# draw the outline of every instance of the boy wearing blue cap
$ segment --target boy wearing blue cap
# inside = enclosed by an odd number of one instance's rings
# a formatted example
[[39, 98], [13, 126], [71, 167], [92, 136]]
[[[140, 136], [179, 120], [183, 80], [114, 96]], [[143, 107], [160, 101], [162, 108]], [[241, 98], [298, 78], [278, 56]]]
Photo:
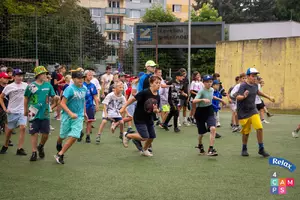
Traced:
[[214, 149], [214, 145], [216, 133], [216, 119], [214, 115], [214, 111], [212, 103], [213, 98], [214, 99], [220, 101], [224, 103], [225, 102], [221, 99], [217, 97], [213, 96], [214, 90], [211, 86], [212, 86], [213, 80], [212, 82], [213, 77], [209, 75], [204, 75], [203, 80], [204, 88], [199, 91], [198, 92], [194, 100], [193, 99], [193, 104], [196, 104], [196, 110], [194, 118], [196, 119], [196, 122], [199, 136], [198, 139], [198, 147], [200, 151], [200, 154], [205, 154], [204, 146], [203, 145], [202, 141], [203, 135], [209, 131], [210, 133], [210, 145], [208, 151], [208, 156], [217, 156], [218, 154], [216, 150]]
[[[220, 101], [215, 99], [213, 99], [212, 102], [213, 107], [216, 119], [216, 126], [219, 127], [220, 125], [220, 119], [219, 112], [221, 109], [220, 105]], [[219, 80], [214, 80], [212, 86], [212, 87], [214, 90], [213, 96], [218, 98], [221, 99], [222, 99], [222, 96], [219, 90], [220, 84]]]
[[259, 92], [258, 86], [255, 82], [259, 73], [256, 68], [249, 68], [246, 73], [247, 77], [247, 81], [245, 83], [241, 83], [236, 100], [237, 98], [237, 111], [239, 122], [242, 127], [241, 134], [242, 132], [242, 143], [243, 143], [241, 156], [249, 156], [247, 149], [247, 144], [250, 132], [251, 132], [251, 125], [256, 130], [259, 149], [258, 153], [264, 157], [271, 156], [264, 150], [263, 137], [263, 128], [258, 111], [255, 104], [256, 95], [262, 96], [268, 99], [272, 102], [275, 102], [274, 98], [268, 96], [260, 91]]

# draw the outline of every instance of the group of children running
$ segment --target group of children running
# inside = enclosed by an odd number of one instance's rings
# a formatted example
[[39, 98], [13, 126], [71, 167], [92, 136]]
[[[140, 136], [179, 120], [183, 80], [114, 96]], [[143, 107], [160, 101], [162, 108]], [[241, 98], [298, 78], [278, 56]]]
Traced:
[[[153, 156], [152, 142], [156, 138], [155, 121], [157, 121], [157, 125], [167, 131], [172, 125], [176, 134], [180, 132], [179, 112], [183, 109], [183, 124], [187, 126], [196, 125], [198, 132], [198, 148], [201, 154], [206, 154], [203, 142], [203, 135], [210, 131], [210, 135], [207, 156], [217, 156], [218, 154], [215, 148], [215, 138], [221, 137], [216, 130], [221, 126], [219, 112], [222, 106], [227, 104], [222, 98], [227, 96], [232, 112], [232, 128], [233, 132], [241, 131], [242, 135], [242, 156], [249, 156], [247, 149], [248, 138], [252, 127], [257, 131], [258, 153], [266, 158], [270, 155], [264, 149], [263, 136], [263, 128], [262, 123], [267, 123], [264, 117], [265, 111], [270, 116], [263, 102], [261, 96], [273, 102], [276, 100], [262, 92], [263, 79], [258, 76], [259, 72], [254, 68], [250, 68], [235, 79], [236, 85], [229, 89], [227, 94], [221, 84], [219, 74], [201, 76], [200, 72], [194, 72], [191, 84], [188, 82], [186, 70], [182, 68], [176, 72], [174, 79], [163, 80], [161, 69], [157, 68], [154, 61], [149, 60], [145, 65], [146, 73], [141, 72], [136, 78], [116, 71], [112, 73], [112, 69], [108, 66], [105, 73], [101, 78], [101, 85], [94, 75], [94, 71], [80, 68], [71, 71], [71, 75], [61, 76], [55, 74], [49, 75], [45, 67], [39, 66], [34, 69], [35, 81], [29, 84], [23, 82], [23, 72], [19, 69], [13, 70], [11, 76], [5, 72], [0, 72], [1, 93], [0, 97], [1, 111], [1, 120], [3, 117], [5, 132], [5, 140], [0, 155], [7, 152], [13, 130], [19, 128], [20, 132], [17, 155], [27, 155], [23, 147], [27, 122], [29, 120], [29, 132], [31, 137], [32, 154], [29, 161], [36, 161], [38, 157], [42, 159], [45, 155], [44, 148], [51, 130], [50, 121], [50, 114], [55, 108], [62, 111], [56, 114], [56, 119], [61, 121], [60, 133], [56, 145], [57, 153], [54, 157], [57, 163], [64, 164], [64, 155], [71, 146], [77, 141], [81, 141], [86, 132], [85, 143], [91, 143], [91, 137], [92, 123], [96, 120], [95, 115], [99, 110], [100, 99], [103, 105], [102, 121], [95, 139], [96, 144], [100, 144], [106, 123], [111, 122], [110, 130], [113, 134], [118, 127], [120, 131], [120, 138], [125, 148], [129, 146], [129, 141], [133, 142], [141, 154], [148, 157]], [[60, 65], [56, 67], [59, 74], [65, 74], [65, 67]], [[299, 127], [293, 132], [293, 136], [297, 138]], [[7, 85], [12, 76], [14, 82]], [[189, 118], [185, 111], [190, 108]], [[131, 128], [134, 122], [136, 132]], [[173, 117], [173, 125], [169, 124]], [[82, 130], [86, 123], [86, 131]], [[127, 123], [128, 129], [124, 130]], [[41, 138], [38, 143], [39, 134]]]

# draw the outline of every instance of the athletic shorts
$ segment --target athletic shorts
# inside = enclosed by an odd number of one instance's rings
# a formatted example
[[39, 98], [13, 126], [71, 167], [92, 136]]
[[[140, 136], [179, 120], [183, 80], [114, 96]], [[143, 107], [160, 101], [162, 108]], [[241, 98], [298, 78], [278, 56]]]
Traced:
[[147, 139], [149, 138], [152, 139], [156, 138], [156, 132], [155, 134], [154, 124], [135, 124], [136, 129], [139, 134], [142, 138]]
[[237, 110], [237, 104], [235, 103], [231, 103], [230, 106], [231, 111], [236, 112]]
[[195, 118], [198, 131], [198, 134], [201, 135], [206, 134], [204, 133], [210, 132], [210, 127], [215, 127], [216, 125], [216, 118], [215, 118], [212, 106], [207, 106], [209, 107], [197, 107], [196, 110], [194, 117]]
[[35, 133], [49, 134], [50, 132], [50, 120], [48, 119], [34, 119], [33, 121], [29, 122], [29, 134], [37, 134]]
[[137, 106], [136, 102], [132, 104], [127, 107], [127, 112], [128, 110], [129, 115], [133, 117], [135, 109], [136, 109], [136, 104]]
[[95, 121], [95, 108], [93, 107], [89, 107], [91, 108], [86, 108], [86, 113], [88, 117], [88, 122], [92, 122]]
[[263, 101], [261, 102], [263, 103], [257, 104], [256, 103], [257, 110], [259, 110], [264, 109], [265, 105]]
[[187, 107], [188, 103], [187, 105], [188, 102], [188, 99], [186, 98], [184, 99], [180, 99], [180, 102], [179, 103], [180, 107]]
[[77, 119], [73, 119], [71, 118], [67, 115], [63, 114], [61, 120], [60, 134], [60, 138], [64, 139], [68, 137], [79, 138], [80, 138], [81, 132], [83, 128], [84, 117], [78, 117]]
[[241, 133], [244, 134], [249, 134], [251, 131], [251, 127], [252, 125], [255, 130], [261, 129], [263, 128], [261, 120], [259, 114], [255, 114], [250, 117], [245, 119], [240, 119], [239, 122], [242, 127]]
[[103, 116], [103, 120], [105, 120], [113, 122], [117, 122], [122, 120], [122, 117], [112, 118], [104, 118]]
[[13, 129], [19, 127], [21, 125], [22, 125], [26, 126], [27, 122], [27, 117], [22, 113], [8, 113], [7, 116], [8, 127], [9, 129]]
[[170, 106], [167, 104], [166, 104], [162, 106], [162, 111], [165, 112], [170, 112]]

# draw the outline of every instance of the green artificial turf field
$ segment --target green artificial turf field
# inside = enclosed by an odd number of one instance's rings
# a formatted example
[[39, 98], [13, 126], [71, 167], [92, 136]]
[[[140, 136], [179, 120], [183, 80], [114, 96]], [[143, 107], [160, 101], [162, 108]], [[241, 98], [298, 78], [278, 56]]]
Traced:
[[[223, 137], [216, 140], [216, 146], [219, 156], [211, 158], [206, 156], [199, 156], [196, 147], [197, 141], [197, 134], [196, 127], [181, 127], [181, 134], [175, 134], [172, 130], [168, 132], [157, 128], [157, 138], [153, 143], [154, 157], [149, 158], [140, 156], [131, 142], [127, 150], [125, 149], [118, 138], [118, 131], [113, 135], [106, 130], [99, 145], [95, 145], [95, 136], [100, 120], [95, 123], [96, 127], [93, 131], [91, 145], [84, 142], [76, 143], [65, 156], [65, 165], [57, 165], [53, 157], [56, 153], [55, 146], [59, 130], [59, 122], [52, 120], [55, 129], [45, 147], [46, 159], [35, 162], [29, 162], [30, 146], [30, 136], [26, 137], [25, 146], [28, 156], [20, 157], [15, 155], [16, 151], [17, 136], [13, 136], [14, 147], [9, 147], [7, 155], [0, 155], [0, 199], [29, 199], [55, 199], [80, 200], [84, 199], [133, 200], [168, 200], [195, 199], [211, 200], [218, 199], [222, 200], [249, 199], [254, 200], [265, 199], [300, 199], [300, 169], [292, 173], [286, 169], [275, 166], [269, 166], [268, 159], [260, 157], [257, 153], [256, 135], [252, 133], [250, 139], [248, 147], [250, 157], [240, 157], [241, 143], [241, 136], [237, 133], [231, 133], [229, 126], [230, 112], [222, 112], [221, 117], [222, 127], [217, 130]], [[300, 117], [295, 115], [277, 115], [270, 119], [271, 124], [264, 125], [265, 131], [265, 148], [272, 156], [285, 158], [300, 168], [300, 139], [291, 138], [291, 132], [300, 121]], [[270, 183], [271, 173], [276, 171], [283, 178], [290, 177], [295, 179], [295, 187], [287, 189], [287, 195], [270, 195]], [[208, 146], [208, 134], [204, 138], [206, 150]], [[3, 143], [4, 138], [1, 134], [0, 142]]]

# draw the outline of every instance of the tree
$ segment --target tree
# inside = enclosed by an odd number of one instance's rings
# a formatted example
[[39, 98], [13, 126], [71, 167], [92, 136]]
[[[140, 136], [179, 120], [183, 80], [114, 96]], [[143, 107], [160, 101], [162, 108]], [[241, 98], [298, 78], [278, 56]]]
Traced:
[[275, 12], [276, 17], [280, 20], [292, 20], [300, 22], [300, 1], [298, 0], [277, 0], [277, 2]]
[[214, 8], [213, 8], [211, 4], [208, 4], [204, 3], [201, 9], [197, 11], [193, 10], [192, 11], [191, 15], [191, 19], [193, 22], [197, 22], [214, 21], [222, 21], [222, 17], [219, 16], [218, 11]]
[[150, 9], [146, 9], [146, 13], [145, 14], [142, 18], [142, 22], [144, 23], [155, 22], [173, 22], [177, 21], [177, 19], [173, 13], [169, 10], [167, 10], [165, 11], [163, 7], [160, 5], [153, 5]]

